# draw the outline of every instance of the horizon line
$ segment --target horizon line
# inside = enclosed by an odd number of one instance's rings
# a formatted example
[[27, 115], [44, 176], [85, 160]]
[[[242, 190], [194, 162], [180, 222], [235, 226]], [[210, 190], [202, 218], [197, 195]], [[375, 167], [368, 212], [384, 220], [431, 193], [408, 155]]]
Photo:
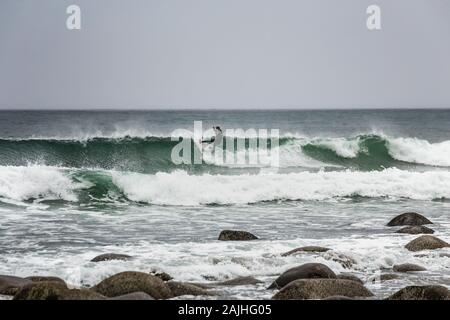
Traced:
[[10, 108], [0, 109], [0, 112], [5, 111], [87, 111], [87, 112], [91, 111], [95, 112], [102, 111], [336, 111], [351, 111], [358, 110], [356, 111], [385, 110], [429, 110], [450, 110], [450, 106], [445, 106], [441, 107], [354, 107], [356, 108], [348, 107], [337, 107], [335, 108], [331, 107], [307, 108], [285, 107], [252, 108], [230, 108], [214, 107], [206, 108], [198, 107], [192, 108], [184, 107], [164, 108], [160, 107], [156, 108], [121, 108], [107, 107], [85, 108], [60, 108], [62, 109], [54, 108]]

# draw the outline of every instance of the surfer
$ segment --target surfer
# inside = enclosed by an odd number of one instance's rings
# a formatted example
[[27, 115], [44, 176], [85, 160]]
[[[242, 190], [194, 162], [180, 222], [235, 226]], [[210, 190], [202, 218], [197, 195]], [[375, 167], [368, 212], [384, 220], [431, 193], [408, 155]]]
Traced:
[[209, 139], [201, 140], [202, 143], [214, 143], [214, 145], [219, 145], [222, 141], [223, 134], [221, 128], [218, 126], [214, 126], [213, 129], [215, 133], [215, 136], [214, 136]]

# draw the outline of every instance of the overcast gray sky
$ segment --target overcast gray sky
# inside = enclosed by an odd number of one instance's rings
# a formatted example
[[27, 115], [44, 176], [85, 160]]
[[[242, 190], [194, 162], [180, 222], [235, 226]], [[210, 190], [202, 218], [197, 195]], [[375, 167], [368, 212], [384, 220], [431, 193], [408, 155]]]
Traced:
[[[39, 0], [0, 0], [0, 108], [180, 108], [184, 107], [205, 108], [284, 108], [445, 107], [450, 107], [450, 1], [446, 0], [148, 0]], [[366, 7], [376, 3], [382, 8], [382, 31], [368, 31], [366, 27]], [[71, 4], [78, 4], [82, 11], [82, 31], [66, 30], [66, 7]]]

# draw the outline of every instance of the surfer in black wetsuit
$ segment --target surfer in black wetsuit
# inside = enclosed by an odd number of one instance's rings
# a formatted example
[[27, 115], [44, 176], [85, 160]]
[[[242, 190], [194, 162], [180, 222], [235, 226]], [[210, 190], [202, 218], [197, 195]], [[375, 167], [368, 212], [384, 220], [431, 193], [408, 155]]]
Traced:
[[213, 126], [214, 133], [215, 131], [215, 136], [214, 136], [209, 139], [203, 140], [200, 142], [205, 143], [213, 143], [216, 145], [220, 144], [222, 140], [222, 136], [223, 136], [221, 128], [219, 126], [215, 126], [214, 128]]

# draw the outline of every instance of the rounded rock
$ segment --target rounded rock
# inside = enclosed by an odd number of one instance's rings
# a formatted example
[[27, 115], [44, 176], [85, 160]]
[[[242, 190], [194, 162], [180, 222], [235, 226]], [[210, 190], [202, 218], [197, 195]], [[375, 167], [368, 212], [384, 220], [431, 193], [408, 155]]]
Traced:
[[323, 264], [317, 263], [309, 263], [296, 267], [292, 268], [286, 271], [279, 276], [267, 289], [282, 288], [291, 282], [300, 279], [328, 278], [336, 278], [336, 275], [330, 268]]
[[394, 265], [393, 267], [393, 271], [398, 272], [413, 272], [426, 271], [426, 268], [425, 268], [421, 266], [409, 263], [404, 263], [406, 264]]
[[434, 285], [428, 286], [409, 286], [402, 289], [398, 291], [386, 299], [389, 300], [450, 300], [450, 291], [446, 287], [442, 286]]
[[402, 226], [407, 225], [412, 226], [416, 226], [428, 224], [432, 224], [432, 222], [422, 215], [414, 212], [408, 212], [397, 216], [390, 221], [387, 225], [388, 226]]
[[156, 299], [165, 299], [173, 297], [171, 291], [167, 284], [159, 278], [145, 273], [128, 271], [126, 272], [122, 272], [105, 279], [95, 286], [94, 285], [93, 290], [107, 297], [113, 297], [135, 292], [144, 292]]
[[246, 231], [227, 230], [223, 230], [220, 234], [218, 240], [225, 241], [245, 241], [256, 240], [259, 238], [254, 235]]
[[362, 297], [370, 297], [374, 295], [367, 288], [355, 281], [339, 279], [300, 279], [290, 283], [273, 296], [273, 299], [278, 300], [289, 300], [293, 299], [297, 300], [316, 299], [323, 299], [334, 296], [343, 296], [351, 298]]
[[450, 245], [446, 242], [440, 239], [433, 236], [427, 235], [423, 235], [409, 242], [409, 243], [404, 247], [410, 251], [414, 251], [414, 252], [418, 251], [427, 250], [432, 250], [446, 247], [450, 247]]

